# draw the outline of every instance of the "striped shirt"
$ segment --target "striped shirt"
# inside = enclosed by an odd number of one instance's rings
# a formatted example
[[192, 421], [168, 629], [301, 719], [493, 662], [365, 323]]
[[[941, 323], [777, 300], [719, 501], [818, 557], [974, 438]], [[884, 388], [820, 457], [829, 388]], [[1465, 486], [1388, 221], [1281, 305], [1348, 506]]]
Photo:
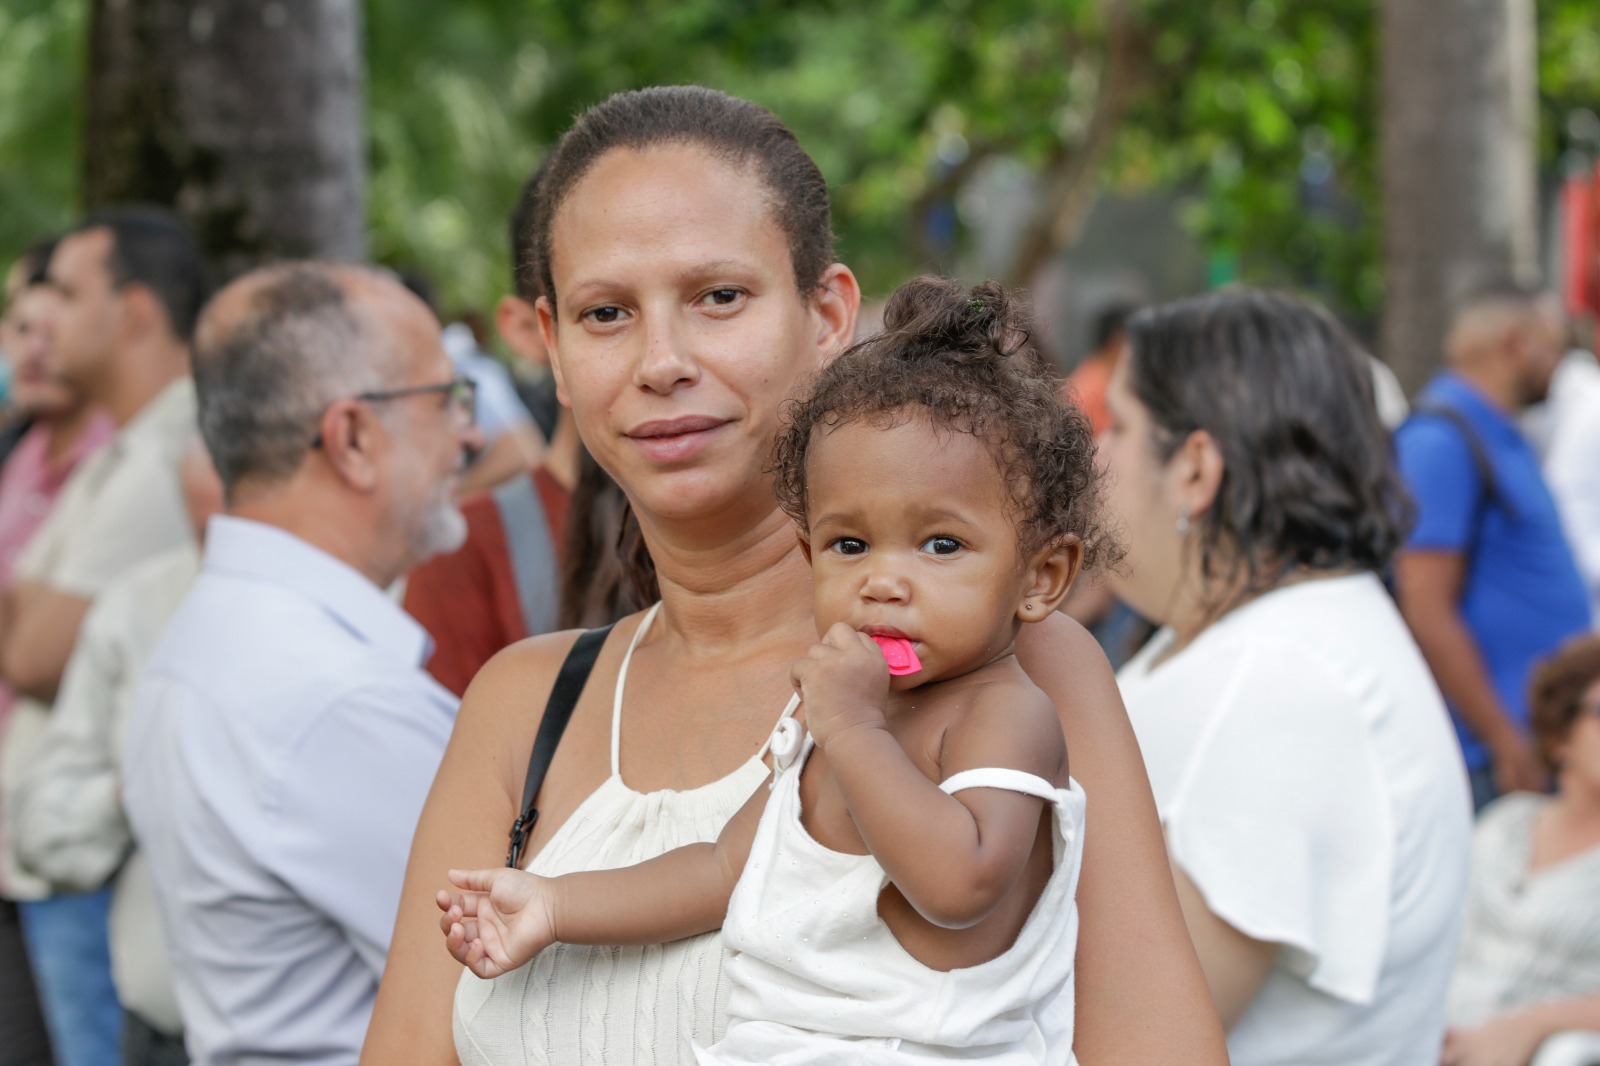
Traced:
[[1466, 924], [1450, 991], [1448, 1013], [1452, 1027], [1477, 1026], [1497, 1014], [1529, 1004], [1600, 993], [1600, 847], [1592, 848], [1530, 874], [1529, 863], [1534, 821], [1553, 799], [1530, 793], [1512, 793], [1485, 809], [1476, 828]]

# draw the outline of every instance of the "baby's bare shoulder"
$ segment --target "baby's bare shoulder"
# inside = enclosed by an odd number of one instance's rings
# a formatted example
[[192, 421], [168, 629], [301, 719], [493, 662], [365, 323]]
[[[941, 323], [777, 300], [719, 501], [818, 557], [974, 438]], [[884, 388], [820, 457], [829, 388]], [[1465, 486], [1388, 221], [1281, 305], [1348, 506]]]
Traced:
[[1059, 718], [1051, 699], [1013, 663], [1009, 669], [988, 668], [970, 676], [959, 689], [948, 694], [952, 702], [943, 737], [940, 761], [945, 777], [972, 767], [1008, 767], [1031, 773], [1063, 786], [1067, 779], [1067, 752]]

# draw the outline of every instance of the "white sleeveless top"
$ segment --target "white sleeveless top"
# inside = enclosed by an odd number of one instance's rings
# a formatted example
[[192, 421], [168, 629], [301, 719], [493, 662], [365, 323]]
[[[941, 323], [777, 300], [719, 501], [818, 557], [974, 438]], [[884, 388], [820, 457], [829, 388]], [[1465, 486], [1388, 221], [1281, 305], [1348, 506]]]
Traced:
[[889, 879], [873, 856], [838, 853], [817, 843], [801, 824], [798, 780], [813, 743], [809, 737], [790, 767], [778, 742], [773, 744], [776, 778], [746, 865], [733, 893], [723, 931], [732, 988], [727, 1035], [711, 1049], [697, 1052], [702, 1066], [833, 1066], [841, 1063], [900, 1066], [937, 1061], [978, 1060], [998, 1066], [1072, 1065], [1077, 917], [1075, 894], [1081, 861], [1085, 796], [1075, 781], [1060, 790], [1039, 777], [1012, 769], [988, 768], [960, 772], [939, 785], [948, 794], [975, 787], [1000, 788], [1037, 796], [1054, 806], [1054, 871], [1014, 944], [997, 958], [944, 973], [925, 966], [905, 951], [877, 913], [878, 898]]
[[[667, 944], [638, 947], [551, 945], [527, 965], [488, 981], [464, 970], [453, 1003], [453, 1032], [461, 1066], [529, 1066], [546, 1063], [621, 1066], [694, 1066], [691, 1042], [707, 1045], [724, 1035], [729, 985], [723, 970], [725, 954], [719, 934], [712, 933]], [[619, 744], [623, 692], [632, 653], [660, 610], [658, 602], [640, 623], [625, 654], [615, 688], [610, 750], [611, 775], [577, 809], [525, 868], [545, 876], [629, 866], [691, 843], [712, 841], [767, 776], [764, 748], [730, 775], [696, 789], [639, 793], [626, 786], [619, 772]]]

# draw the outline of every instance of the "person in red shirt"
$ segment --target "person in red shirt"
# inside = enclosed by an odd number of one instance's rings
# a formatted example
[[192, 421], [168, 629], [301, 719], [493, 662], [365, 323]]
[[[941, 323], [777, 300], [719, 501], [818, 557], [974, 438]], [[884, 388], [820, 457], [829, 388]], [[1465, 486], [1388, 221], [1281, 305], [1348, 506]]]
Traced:
[[1127, 319], [1137, 308], [1134, 304], [1120, 301], [1103, 306], [1094, 318], [1091, 335], [1094, 348], [1068, 376], [1065, 398], [1072, 400], [1089, 418], [1093, 432], [1097, 436], [1107, 428], [1110, 420], [1106, 400], [1106, 395], [1111, 375], [1126, 345], [1124, 326]]
[[[409, 575], [403, 605], [428, 631], [436, 644], [426, 669], [443, 685], [460, 696], [482, 665], [503, 648], [523, 638], [559, 628], [560, 572], [569, 503], [578, 478], [581, 447], [571, 413], [562, 407], [541, 464], [486, 493], [467, 499], [461, 507], [468, 526], [468, 538], [460, 550], [428, 560]], [[510, 220], [514, 293], [503, 296], [496, 308], [496, 324], [502, 338], [520, 357], [539, 366], [549, 365], [534, 306], [540, 294], [539, 276], [528, 246], [540, 174], [536, 172], [524, 185]]]

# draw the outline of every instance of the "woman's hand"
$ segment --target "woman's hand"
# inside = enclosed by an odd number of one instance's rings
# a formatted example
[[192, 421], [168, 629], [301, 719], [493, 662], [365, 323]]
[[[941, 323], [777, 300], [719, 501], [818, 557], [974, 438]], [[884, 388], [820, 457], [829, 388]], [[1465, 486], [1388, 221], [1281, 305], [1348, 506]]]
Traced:
[[449, 871], [449, 879], [462, 893], [438, 892], [436, 901], [443, 914], [440, 922], [450, 954], [481, 978], [494, 978], [529, 961], [555, 939], [550, 880], [518, 870], [503, 868], [491, 870]]
[[890, 677], [884, 656], [872, 639], [843, 623], [835, 623], [827, 632], [792, 669], [792, 679], [802, 699], [806, 727], [822, 747], [851, 729], [884, 725]]
[[1544, 1021], [1531, 1011], [1515, 1011], [1496, 1016], [1474, 1028], [1447, 1031], [1442, 1051], [1439, 1066], [1528, 1066], [1539, 1046], [1552, 1033]]

